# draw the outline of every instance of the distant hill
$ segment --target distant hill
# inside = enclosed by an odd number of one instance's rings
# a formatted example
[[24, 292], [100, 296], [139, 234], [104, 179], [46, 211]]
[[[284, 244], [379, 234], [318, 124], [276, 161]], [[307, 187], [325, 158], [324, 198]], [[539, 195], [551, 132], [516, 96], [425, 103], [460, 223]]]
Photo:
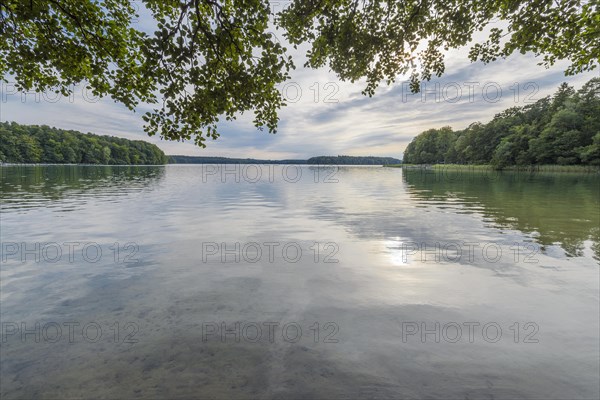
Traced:
[[89, 133], [85, 134], [77, 131], [58, 129], [43, 125], [23, 125], [12, 122], [0, 123], [0, 161], [8, 163], [46, 163], [69, 164], [100, 164], [123, 165], [150, 165], [163, 164], [167, 163], [167, 157], [156, 145], [140, 140], [131, 140], [110, 136], [102, 136]]
[[168, 162], [174, 164], [306, 164], [306, 160], [265, 160], [248, 158], [244, 159], [240, 158], [215, 157], [201, 156], [169, 155], [168, 158]]
[[389, 157], [361, 156], [349, 156], [340, 155], [336, 156], [319, 156], [310, 158], [307, 160], [307, 164], [322, 164], [345, 165], [377, 165], [398, 164], [402, 162], [400, 159]]
[[365, 157], [357, 156], [319, 156], [310, 158], [307, 160], [296, 159], [278, 160], [244, 159], [238, 158], [214, 157], [173, 155], [168, 157], [169, 163], [178, 164], [293, 164], [326, 165], [376, 165], [399, 164], [401, 160], [390, 157], [379, 157], [369, 156]]

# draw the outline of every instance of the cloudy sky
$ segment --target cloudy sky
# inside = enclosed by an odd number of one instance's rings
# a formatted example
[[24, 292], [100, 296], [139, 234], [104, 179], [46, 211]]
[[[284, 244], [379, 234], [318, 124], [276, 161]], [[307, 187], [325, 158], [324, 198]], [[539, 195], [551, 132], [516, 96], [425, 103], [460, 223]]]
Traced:
[[[422, 94], [410, 94], [406, 77], [399, 77], [394, 85], [380, 87], [373, 99], [363, 96], [364, 82], [350, 83], [341, 81], [326, 68], [317, 70], [303, 68], [303, 51], [291, 53], [297, 66], [290, 81], [279, 87], [289, 104], [279, 112], [280, 120], [277, 134], [258, 131], [252, 126], [252, 113], [239, 116], [237, 121], [220, 124], [221, 137], [215, 141], [207, 141], [207, 149], [198, 148], [192, 143], [162, 141], [159, 137], [149, 137], [143, 132], [141, 115], [149, 108], [143, 104], [136, 114], [109, 99], [97, 99], [85, 92], [81, 84], [71, 97], [57, 97], [53, 94], [17, 94], [11, 82], [2, 84], [2, 97], [0, 101], [0, 120], [29, 124], [44, 124], [60, 128], [146, 140], [156, 144], [168, 154], [176, 154], [249, 158], [306, 158], [318, 155], [369, 155], [401, 157], [404, 150], [413, 137], [424, 130], [448, 125], [455, 129], [461, 129], [476, 121], [487, 122], [497, 113], [509, 107], [526, 105], [554, 92], [561, 82], [565, 81], [578, 88], [590, 78], [600, 75], [598, 71], [565, 78], [563, 72], [570, 63], [561, 61], [548, 70], [536, 64], [540, 61], [531, 55], [515, 54], [509, 58], [490, 64], [470, 63], [467, 58], [468, 47], [447, 52], [445, 75], [424, 83]], [[139, 23], [146, 30], [151, 30], [152, 20], [142, 12]]]

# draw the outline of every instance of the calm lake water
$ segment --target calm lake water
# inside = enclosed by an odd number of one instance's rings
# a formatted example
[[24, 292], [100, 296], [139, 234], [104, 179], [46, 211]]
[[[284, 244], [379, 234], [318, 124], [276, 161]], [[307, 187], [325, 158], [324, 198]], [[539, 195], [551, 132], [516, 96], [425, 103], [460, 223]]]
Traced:
[[1, 274], [1, 398], [376, 398], [472, 398], [599, 398], [599, 344], [600, 178], [596, 175], [408, 171], [377, 167], [355, 167], [170, 165], [165, 167], [11, 166], [0, 168], [2, 265]]

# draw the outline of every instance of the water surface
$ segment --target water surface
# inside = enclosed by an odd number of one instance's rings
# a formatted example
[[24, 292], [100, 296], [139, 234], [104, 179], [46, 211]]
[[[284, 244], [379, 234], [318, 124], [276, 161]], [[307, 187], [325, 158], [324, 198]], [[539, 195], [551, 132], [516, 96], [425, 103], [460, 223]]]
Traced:
[[599, 335], [600, 188], [598, 175], [407, 171], [375, 167], [249, 166], [170, 165], [165, 167], [17, 166], [1, 167], [1, 362], [1, 398], [492, 398], [599, 398]]

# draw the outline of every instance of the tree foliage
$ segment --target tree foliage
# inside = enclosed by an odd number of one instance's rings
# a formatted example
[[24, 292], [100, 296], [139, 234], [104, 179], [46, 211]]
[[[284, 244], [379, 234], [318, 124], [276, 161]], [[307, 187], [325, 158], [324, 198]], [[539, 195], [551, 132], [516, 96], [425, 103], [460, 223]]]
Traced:
[[373, 95], [380, 82], [393, 82], [399, 75], [411, 74], [412, 90], [419, 91], [419, 82], [444, 73], [444, 51], [472, 43], [475, 32], [486, 30], [489, 39], [472, 45], [468, 58], [488, 63], [516, 52], [531, 52], [542, 57], [542, 63], [548, 66], [561, 59], [571, 60], [567, 75], [596, 68], [600, 56], [600, 22], [597, 2], [581, 0], [392, 0], [384, 2], [371, 0], [293, 0], [285, 10], [275, 13], [267, 0], [141, 0], [142, 11], [152, 16], [153, 28], [144, 30], [137, 23], [139, 16], [132, 0], [5, 0], [0, 3], [0, 78], [13, 79], [21, 90], [54, 91], [69, 94], [74, 83], [85, 83], [96, 96], [108, 96], [134, 110], [144, 103], [151, 103], [154, 108], [143, 115], [146, 133], [170, 140], [192, 140], [204, 147], [206, 138], [218, 138], [218, 121], [232, 119], [245, 112], [253, 111], [255, 126], [275, 133], [278, 121], [277, 110], [286, 104], [276, 85], [288, 80], [293, 61], [273, 32], [282, 32], [292, 45], [309, 45], [306, 66], [315, 68], [327, 66], [345, 80], [367, 79], [365, 94]]
[[30, 126], [6, 122], [0, 124], [0, 161], [10, 163], [70, 163], [126, 165], [148, 165], [165, 164], [167, 159], [163, 152], [156, 146], [145, 141], [131, 140], [109, 136], [100, 136], [89, 133], [85, 134], [75, 131], [52, 128], [45, 126]]
[[514, 165], [552, 164], [569, 165], [600, 165], [600, 78], [594, 78], [588, 82], [577, 92], [565, 83], [560, 86], [554, 96], [541, 99], [535, 103], [524, 107], [513, 107], [495, 116], [488, 124], [474, 123], [464, 130], [454, 131], [449, 127], [438, 129], [431, 129], [420, 134], [409, 144], [404, 154], [403, 162], [418, 164], [448, 163], [469, 164], [492, 164], [499, 168]]
[[395, 158], [389, 157], [359, 156], [347, 156], [343, 155], [333, 156], [320, 156], [312, 157], [306, 160], [300, 159], [268, 160], [254, 159], [250, 158], [244, 159], [239, 158], [192, 156], [173, 155], [168, 157], [169, 163], [192, 164], [298, 164], [321, 165], [379, 165], [396, 164], [401, 163], [401, 160]]
[[473, 41], [474, 33], [482, 31], [498, 20], [505, 22], [506, 28], [491, 27], [487, 41], [473, 45], [468, 56], [473, 61], [480, 60], [486, 63], [508, 56], [517, 51], [543, 55], [543, 64], [550, 65], [559, 59], [569, 59], [572, 63], [566, 72], [572, 74], [595, 68], [600, 57], [600, 42], [597, 3], [572, 0], [494, 0], [490, 1], [468, 0], [436, 0], [382, 1], [329, 0], [325, 1], [295, 1], [282, 13], [282, 21], [291, 43], [298, 44], [305, 42], [312, 43], [307, 66], [318, 67], [328, 65], [344, 79], [356, 80], [366, 76], [368, 84], [365, 93], [372, 95], [381, 81], [393, 82], [399, 74], [411, 73], [412, 90], [418, 91], [420, 80], [429, 80], [432, 75], [441, 76], [445, 70], [444, 51], [464, 46]]
[[248, 158], [237, 158], [204, 156], [168, 155], [168, 162], [171, 164], [305, 164], [306, 160], [297, 159], [277, 160], [271, 160]]

